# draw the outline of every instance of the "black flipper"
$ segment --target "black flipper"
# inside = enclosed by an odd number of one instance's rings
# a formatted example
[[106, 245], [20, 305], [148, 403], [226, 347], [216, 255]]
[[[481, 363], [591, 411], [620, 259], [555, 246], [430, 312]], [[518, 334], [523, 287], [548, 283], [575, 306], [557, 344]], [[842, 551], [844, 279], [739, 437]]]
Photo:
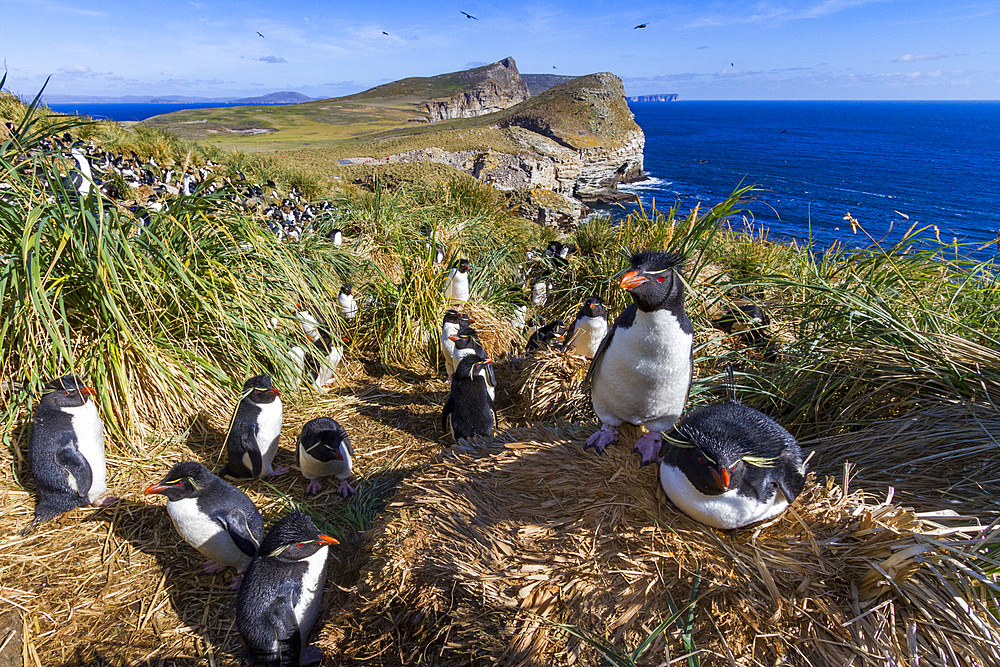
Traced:
[[455, 402], [450, 392], [449, 395], [444, 406], [442, 413], [442, 430], [448, 431], [447, 419], [453, 412], [455, 408]]
[[256, 555], [259, 544], [251, 532], [247, 522], [247, 518], [241, 510], [234, 508], [227, 512], [213, 515], [213, 519], [221, 524], [226, 530], [235, 545], [245, 554], [252, 557]]
[[805, 477], [794, 462], [787, 458], [782, 457], [783, 474], [776, 481], [778, 487], [791, 505], [804, 488], [805, 482]]
[[257, 478], [261, 475], [262, 463], [261, 453], [257, 446], [257, 434], [258, 428], [255, 424], [254, 427], [243, 434], [241, 438], [241, 448], [249, 456], [251, 463], [251, 469], [252, 477]]
[[303, 639], [294, 614], [294, 584], [290, 582], [285, 582], [280, 585], [276, 598], [269, 605], [266, 617], [271, 620], [275, 638], [278, 643], [278, 655], [274, 656], [279, 660], [274, 664], [282, 665], [297, 666], [302, 652]]
[[81, 500], [81, 504], [89, 504], [89, 499], [88, 495], [92, 484], [92, 471], [89, 464], [76, 447], [75, 438], [68, 434], [61, 439], [65, 441], [61, 443], [54, 456], [55, 462], [74, 477]]

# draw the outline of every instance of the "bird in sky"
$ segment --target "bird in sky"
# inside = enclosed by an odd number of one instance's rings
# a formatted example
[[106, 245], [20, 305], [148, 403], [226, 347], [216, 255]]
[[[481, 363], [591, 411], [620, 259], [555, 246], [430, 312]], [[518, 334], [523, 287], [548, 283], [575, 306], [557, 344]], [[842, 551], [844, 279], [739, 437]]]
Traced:
[[390, 34], [385, 31], [382, 31], [382, 34], [386, 36], [387, 36]]
[[636, 26], [632, 29], [639, 29], [646, 28], [648, 24], [644, 23]]
[[466, 12], [460, 10], [460, 11], [463, 15], [469, 19], [479, 20], [478, 19], [478, 18]]
[[261, 38], [265, 38], [263, 37], [265, 36], [258, 31], [257, 31], [256, 35], [257, 33]]
[[553, 65], [552, 68], [553, 69], [557, 69], [557, 66]]

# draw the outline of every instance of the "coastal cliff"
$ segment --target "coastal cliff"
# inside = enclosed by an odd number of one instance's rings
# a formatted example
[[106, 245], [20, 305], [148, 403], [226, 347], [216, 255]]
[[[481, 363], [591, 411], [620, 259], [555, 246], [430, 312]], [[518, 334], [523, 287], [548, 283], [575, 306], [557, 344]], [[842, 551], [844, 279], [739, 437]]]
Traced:
[[482, 79], [474, 83], [471, 88], [446, 98], [430, 100], [424, 105], [431, 123], [455, 118], [467, 118], [485, 115], [506, 109], [526, 100], [530, 97], [528, 87], [520, 77], [514, 58], [509, 57], [487, 67], [472, 70], [481, 74]]

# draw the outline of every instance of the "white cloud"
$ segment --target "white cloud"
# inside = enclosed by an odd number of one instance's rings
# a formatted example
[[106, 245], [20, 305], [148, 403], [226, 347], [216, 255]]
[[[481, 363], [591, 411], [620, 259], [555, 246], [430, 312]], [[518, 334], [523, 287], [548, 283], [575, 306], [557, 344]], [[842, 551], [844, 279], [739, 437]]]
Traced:
[[263, 57], [255, 58], [254, 60], [261, 62], [272, 64], [286, 63], [287, 62], [285, 58], [273, 55], [261, 56]]
[[904, 54], [897, 58], [892, 62], [898, 62], [898, 63], [934, 60], [956, 56], [956, 54]]

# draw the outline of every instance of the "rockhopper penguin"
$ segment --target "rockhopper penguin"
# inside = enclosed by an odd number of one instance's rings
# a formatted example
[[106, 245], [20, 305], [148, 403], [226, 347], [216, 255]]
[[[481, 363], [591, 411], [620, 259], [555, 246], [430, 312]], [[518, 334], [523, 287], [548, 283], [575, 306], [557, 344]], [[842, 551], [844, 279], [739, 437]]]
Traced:
[[465, 303], [469, 298], [469, 269], [470, 265], [468, 259], [461, 259], [456, 267], [451, 270], [445, 282], [445, 297], [448, 302], [455, 303]]
[[681, 510], [698, 521], [720, 529], [732, 529], [778, 516], [803, 490], [806, 469], [800, 446], [792, 435], [771, 418], [732, 399], [723, 403], [702, 407], [684, 416], [671, 430], [664, 432], [661, 450], [660, 482], [669, 499]]
[[693, 327], [684, 310], [684, 285], [676, 269], [682, 260], [678, 255], [667, 252], [642, 251], [632, 256], [630, 270], [621, 278], [620, 287], [629, 291], [634, 301], [616, 319], [612, 328], [604, 338], [588, 370], [584, 385], [590, 384], [593, 407], [602, 424], [602, 428], [587, 439], [585, 447], [594, 447], [599, 452], [618, 439], [617, 428], [623, 421], [649, 429], [635, 444], [635, 450], [642, 455], [642, 465], [659, 460], [660, 432], [671, 427], [680, 416], [686, 402], [692, 378], [693, 362], [692, 351]]
[[26, 534], [36, 525], [75, 508], [89, 504], [108, 505], [118, 500], [112, 496], [102, 498], [107, 491], [103, 425], [95, 403], [89, 398], [95, 394], [95, 389], [86, 385], [77, 376], [69, 375], [52, 380], [44, 386], [44, 393], [33, 416], [31, 433], [28, 446], [31, 471], [37, 487], [38, 498], [33, 521], [21, 534]]
[[[263, 522], [258, 509], [244, 492], [215, 475], [199, 462], [184, 461], [174, 465], [163, 479], [145, 489], [144, 494], [161, 494], [167, 497], [167, 513], [180, 536], [191, 546], [210, 560], [201, 567], [206, 572], [217, 573], [229, 566], [242, 573], [256, 554], [264, 533]], [[238, 577], [234, 582], [234, 590], [238, 584]]]
[[354, 451], [346, 430], [334, 419], [327, 417], [318, 417], [307, 422], [298, 436], [297, 447], [298, 464], [303, 475], [310, 481], [305, 492], [305, 496], [315, 496], [323, 489], [319, 477], [334, 476], [341, 481], [337, 492], [345, 499], [353, 495], [354, 491], [347, 481], [352, 471]]
[[278, 389], [273, 387], [270, 375], [263, 374], [249, 378], [244, 385], [241, 399], [237, 406], [226, 440], [227, 463], [219, 474], [240, 478], [277, 476], [288, 472], [289, 468], [284, 466], [272, 470], [272, 462], [277, 452], [282, 421], [282, 405]]
[[319, 615], [327, 567], [328, 547], [339, 543], [336, 539], [320, 533], [308, 516], [300, 512], [293, 512], [276, 523], [267, 534], [256, 556], [246, 570], [236, 597], [236, 624], [245, 646], [245, 663], [282, 667], [315, 664], [323, 660], [323, 652], [308, 644], [309, 635]]
[[351, 285], [345, 283], [341, 288], [338, 298], [338, 305], [342, 316], [348, 322], [352, 322], [356, 319], [358, 312], [358, 306], [354, 297]]
[[556, 320], [548, 324], [542, 326], [532, 333], [528, 340], [526, 347], [526, 351], [530, 353], [536, 350], [562, 346], [562, 342], [565, 338], [567, 329], [562, 320]]
[[[454, 344], [453, 361], [456, 368], [463, 358], [470, 355], [477, 355], [484, 359], [489, 357], [480, 342], [474, 329], [463, 326], [456, 335], [449, 337]], [[487, 390], [491, 400], [495, 399], [496, 378], [491, 364], [487, 364], [483, 370], [487, 385]]]
[[450, 392], [442, 413], [442, 428], [451, 432], [453, 438], [458, 442], [464, 444], [467, 439], [478, 435], [491, 436], [497, 423], [494, 403], [487, 389], [487, 370], [493, 360], [474, 354], [464, 357], [458, 365], [452, 384]]
[[574, 354], [593, 359], [608, 329], [607, 314], [603, 301], [599, 296], [592, 296], [586, 298], [575, 319], [566, 334], [565, 349]]
[[462, 327], [467, 327], [471, 325], [473, 321], [467, 315], [459, 313], [458, 311], [449, 309], [445, 312], [442, 325], [441, 335], [439, 340], [441, 352], [444, 358], [449, 382], [451, 381], [454, 374], [457, 363], [454, 353], [454, 341], [450, 338], [457, 334]]

